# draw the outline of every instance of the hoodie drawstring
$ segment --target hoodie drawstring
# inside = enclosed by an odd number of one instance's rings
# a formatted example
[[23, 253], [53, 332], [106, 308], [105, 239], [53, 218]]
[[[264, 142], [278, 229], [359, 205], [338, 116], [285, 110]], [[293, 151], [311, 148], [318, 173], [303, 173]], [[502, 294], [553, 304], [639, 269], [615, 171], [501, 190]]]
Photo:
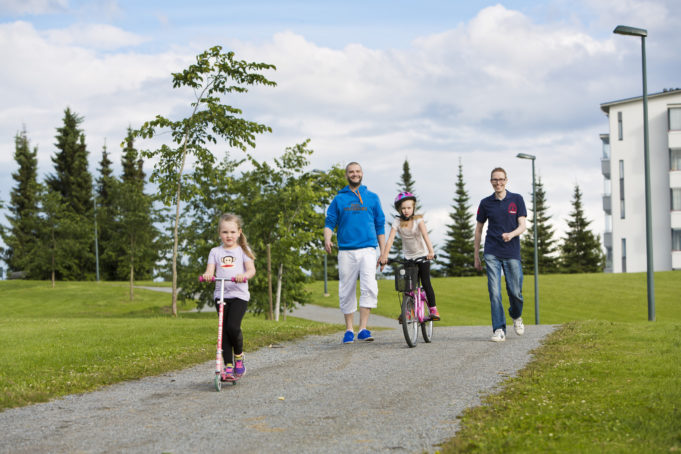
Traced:
[[361, 203], [363, 206], [363, 201], [361, 195], [359, 191], [359, 188], [355, 189], [354, 188], [350, 188], [353, 193], [357, 195], [360, 201], [360, 205]]

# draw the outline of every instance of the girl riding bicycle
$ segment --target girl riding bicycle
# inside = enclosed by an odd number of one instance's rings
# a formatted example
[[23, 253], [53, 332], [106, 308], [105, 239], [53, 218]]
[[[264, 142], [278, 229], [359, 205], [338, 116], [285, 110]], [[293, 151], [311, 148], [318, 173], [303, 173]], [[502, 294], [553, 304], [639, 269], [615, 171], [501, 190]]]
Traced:
[[[432, 260], [435, 255], [422, 215], [415, 215], [416, 196], [409, 192], [399, 192], [394, 201], [394, 205], [399, 215], [393, 222], [384, 251], [379, 260], [382, 270], [388, 261], [388, 255], [394, 241], [396, 233], [399, 233], [402, 240], [402, 247], [405, 258], [410, 259], [426, 256], [428, 260]], [[424, 261], [418, 264], [418, 274], [426, 295], [431, 319], [436, 321], [441, 319], [435, 303], [435, 295], [430, 280], [430, 261]]]
[[[247, 281], [255, 275], [254, 256], [241, 229], [242, 222], [239, 216], [232, 214], [223, 214], [220, 218], [218, 226], [218, 233], [223, 245], [210, 249], [207, 266], [203, 276], [206, 281], [212, 280], [213, 276], [220, 278], [234, 278], [234, 282], [224, 282], [224, 299], [225, 303], [222, 342], [222, 347], [225, 368], [222, 374], [223, 380], [233, 380], [245, 374], [241, 323], [247, 309], [247, 305], [250, 298]], [[219, 312], [220, 290], [216, 284], [215, 295], [216, 308]]]

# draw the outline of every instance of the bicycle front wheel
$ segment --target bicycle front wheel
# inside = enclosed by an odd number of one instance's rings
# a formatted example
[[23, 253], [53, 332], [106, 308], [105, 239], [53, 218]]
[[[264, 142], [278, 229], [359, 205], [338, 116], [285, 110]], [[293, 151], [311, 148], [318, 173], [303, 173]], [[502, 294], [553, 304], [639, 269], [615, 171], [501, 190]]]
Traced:
[[421, 324], [421, 329], [424, 341], [429, 344], [432, 340], [433, 332], [433, 320], [429, 320], [422, 323]]
[[415, 306], [415, 302], [412, 296], [404, 295], [404, 296], [401, 308], [402, 326], [405, 339], [409, 347], [415, 347], [417, 342], [419, 322], [416, 315]]

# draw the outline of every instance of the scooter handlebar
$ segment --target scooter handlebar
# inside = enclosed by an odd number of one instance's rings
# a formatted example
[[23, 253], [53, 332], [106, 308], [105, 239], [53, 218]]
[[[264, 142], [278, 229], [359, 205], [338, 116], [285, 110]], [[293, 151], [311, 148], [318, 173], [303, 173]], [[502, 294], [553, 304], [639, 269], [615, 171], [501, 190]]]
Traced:
[[[216, 278], [214, 275], [209, 282], [214, 282], [217, 280], [226, 280], [229, 278]], [[198, 279], [200, 283], [201, 282], [207, 282], [203, 275], [199, 275]], [[236, 278], [234, 277], [228, 279], [232, 281], [232, 282], [236, 282]], [[245, 284], [247, 281], [247, 279], [245, 279], [244, 282]]]

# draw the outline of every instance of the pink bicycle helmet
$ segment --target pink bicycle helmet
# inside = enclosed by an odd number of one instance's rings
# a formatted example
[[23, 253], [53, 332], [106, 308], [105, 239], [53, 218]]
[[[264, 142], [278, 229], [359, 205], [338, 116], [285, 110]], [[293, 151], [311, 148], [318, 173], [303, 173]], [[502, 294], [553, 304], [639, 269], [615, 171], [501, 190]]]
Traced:
[[409, 192], [400, 192], [396, 197], [394, 200], [394, 205], [396, 210], [399, 212], [401, 203], [406, 200], [412, 200], [416, 203], [416, 196], [413, 194]]

